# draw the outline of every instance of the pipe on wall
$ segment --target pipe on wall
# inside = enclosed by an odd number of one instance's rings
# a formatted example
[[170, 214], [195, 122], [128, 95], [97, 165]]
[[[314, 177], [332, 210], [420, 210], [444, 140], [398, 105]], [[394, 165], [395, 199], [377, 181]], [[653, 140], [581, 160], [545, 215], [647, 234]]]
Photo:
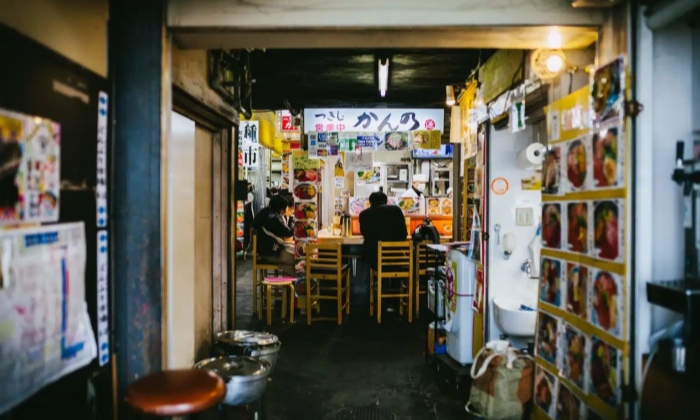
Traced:
[[647, 18], [647, 26], [652, 30], [657, 30], [667, 26], [696, 9], [700, 9], [700, 0], [671, 0], [659, 4], [657, 8], [655, 6]]

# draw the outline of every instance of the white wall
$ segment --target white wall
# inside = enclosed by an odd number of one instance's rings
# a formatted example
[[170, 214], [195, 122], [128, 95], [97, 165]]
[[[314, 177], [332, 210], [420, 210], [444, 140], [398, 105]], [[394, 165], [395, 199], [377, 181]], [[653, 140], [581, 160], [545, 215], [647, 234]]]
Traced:
[[641, 378], [641, 359], [643, 354], [651, 352], [648, 340], [651, 333], [667, 326], [680, 316], [647, 303], [646, 283], [655, 280], [669, 280], [682, 278], [684, 271], [683, 203], [681, 189], [670, 180], [674, 167], [676, 140], [686, 141], [686, 157], [690, 156], [692, 148], [692, 131], [700, 128], [700, 31], [691, 29], [682, 20], [660, 30], [650, 31], [645, 24], [644, 11], [640, 9], [639, 23], [637, 68], [637, 100], [644, 105], [644, 110], [637, 119], [637, 155], [636, 188], [637, 230], [636, 247], [637, 297], [636, 344], [637, 376]]
[[[493, 312], [493, 299], [504, 295], [523, 294], [537, 301], [538, 281], [528, 279], [528, 275], [520, 270], [524, 261], [532, 258], [528, 246], [535, 236], [541, 213], [541, 191], [522, 191], [520, 180], [532, 175], [534, 171], [522, 170], [517, 164], [517, 156], [520, 151], [532, 142], [533, 132], [529, 125], [524, 131], [514, 134], [508, 129], [496, 132], [492, 126], [489, 150], [490, 180], [501, 177], [508, 181], [510, 189], [503, 195], [497, 195], [489, 188], [489, 233], [491, 238], [488, 242], [489, 262], [488, 268], [489, 306], [489, 340], [497, 340], [502, 333], [496, 322]], [[502, 247], [497, 242], [494, 228], [495, 224], [500, 224], [501, 245], [503, 236], [507, 233], [514, 233], [517, 238], [517, 245], [509, 259], [504, 261]], [[527, 227], [516, 226], [515, 211], [516, 207], [532, 207], [534, 214], [534, 225]], [[514, 345], [524, 346], [524, 341], [511, 339]]]
[[168, 178], [168, 254], [167, 259], [168, 305], [169, 309], [167, 323], [169, 334], [167, 334], [168, 343], [167, 368], [173, 369], [190, 367], [194, 364], [196, 343], [195, 336], [195, 180], [195, 122], [175, 113], [171, 114], [171, 133], [168, 148], [169, 171]]
[[29, 37], [102, 76], [107, 76], [107, 22], [109, 11], [108, 0], [0, 0], [0, 23], [4, 24], [15, 29]]

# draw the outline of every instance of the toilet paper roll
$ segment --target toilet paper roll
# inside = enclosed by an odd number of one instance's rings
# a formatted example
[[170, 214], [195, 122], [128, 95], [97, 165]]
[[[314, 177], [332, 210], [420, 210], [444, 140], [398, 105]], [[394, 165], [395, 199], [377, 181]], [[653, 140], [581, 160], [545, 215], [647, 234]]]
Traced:
[[542, 164], [546, 148], [543, 144], [539, 143], [532, 143], [524, 149], [519, 153], [517, 159], [519, 167], [523, 169], [534, 169]]

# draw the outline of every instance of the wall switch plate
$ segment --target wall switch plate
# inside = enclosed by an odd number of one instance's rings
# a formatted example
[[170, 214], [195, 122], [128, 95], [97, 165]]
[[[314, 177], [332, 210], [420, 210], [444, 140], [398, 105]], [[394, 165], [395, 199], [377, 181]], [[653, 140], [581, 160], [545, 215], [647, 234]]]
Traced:
[[516, 226], [534, 226], [534, 212], [533, 208], [529, 207], [527, 208], [516, 208], [515, 213], [516, 211]]

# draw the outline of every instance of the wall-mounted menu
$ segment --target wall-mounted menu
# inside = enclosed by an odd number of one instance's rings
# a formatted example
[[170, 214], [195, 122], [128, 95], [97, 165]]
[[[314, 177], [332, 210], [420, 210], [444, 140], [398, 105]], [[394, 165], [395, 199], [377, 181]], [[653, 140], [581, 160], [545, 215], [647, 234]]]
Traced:
[[621, 390], [625, 380], [626, 358], [629, 340], [626, 324], [626, 291], [629, 283], [625, 228], [628, 218], [626, 173], [627, 141], [623, 104], [625, 72], [624, 57], [596, 70], [590, 85], [547, 106], [549, 147], [543, 166], [542, 248], [539, 315], [536, 343], [536, 363], [539, 374], [535, 386], [536, 409], [532, 418], [563, 418], [575, 414], [582, 418], [616, 419], [621, 411]]

